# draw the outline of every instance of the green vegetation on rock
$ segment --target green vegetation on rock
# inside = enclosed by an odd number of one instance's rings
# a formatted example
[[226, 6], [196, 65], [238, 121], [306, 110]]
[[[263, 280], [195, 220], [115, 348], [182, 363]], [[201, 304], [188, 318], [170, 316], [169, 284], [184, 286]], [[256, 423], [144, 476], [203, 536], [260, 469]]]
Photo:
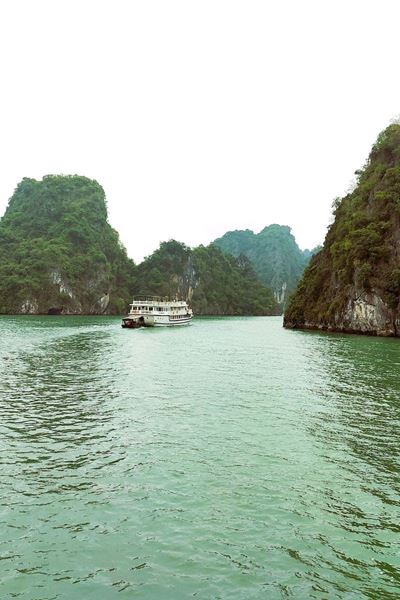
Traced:
[[249, 259], [260, 281], [273, 290], [276, 299], [282, 308], [285, 304], [288, 296], [296, 287], [310, 258], [313, 251], [306, 250], [302, 252], [298, 246], [289, 226], [273, 224], [266, 227], [258, 234], [254, 234], [252, 230], [238, 230], [228, 232], [213, 242], [222, 250], [237, 257], [242, 254]]
[[127, 256], [116, 231], [107, 223], [107, 211], [104, 191], [97, 182], [81, 176], [44, 176], [41, 181], [25, 178], [19, 183], [0, 222], [0, 313], [45, 313], [62, 308], [64, 313], [115, 313], [123, 311], [131, 294], [135, 265]]
[[398, 335], [399, 325], [400, 263], [400, 124], [392, 124], [380, 134], [363, 169], [357, 171], [357, 184], [354, 190], [342, 199], [334, 202], [334, 221], [327, 234], [322, 250], [313, 257], [296, 292], [293, 296], [285, 314], [285, 327], [316, 327], [328, 329], [390, 335]]
[[263, 315], [278, 314], [278, 308], [271, 291], [259, 282], [247, 258], [243, 255], [237, 259], [224, 253], [214, 245], [206, 247], [202, 246], [192, 249], [174, 240], [161, 244], [159, 249], [146, 259], [138, 266], [135, 287], [136, 294], [145, 293], [156, 295], [188, 298], [192, 304], [195, 314], [234, 315]]

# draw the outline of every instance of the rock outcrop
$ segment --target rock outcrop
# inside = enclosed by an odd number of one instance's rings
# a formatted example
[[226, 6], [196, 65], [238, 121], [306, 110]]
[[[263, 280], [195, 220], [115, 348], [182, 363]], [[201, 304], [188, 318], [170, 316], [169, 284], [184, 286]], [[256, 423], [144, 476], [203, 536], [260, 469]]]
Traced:
[[322, 250], [313, 257], [285, 313], [284, 326], [288, 328], [317, 329], [384, 336], [400, 336], [400, 124], [393, 124], [380, 134], [363, 169], [356, 172], [358, 179], [355, 190], [342, 199], [334, 202], [335, 219], [327, 234]]

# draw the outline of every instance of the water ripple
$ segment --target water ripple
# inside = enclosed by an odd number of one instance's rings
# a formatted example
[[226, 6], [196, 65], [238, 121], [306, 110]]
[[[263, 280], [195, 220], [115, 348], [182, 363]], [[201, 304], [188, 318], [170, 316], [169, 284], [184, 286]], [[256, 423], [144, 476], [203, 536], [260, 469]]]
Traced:
[[129, 598], [175, 600], [190, 598], [279, 599], [391, 599], [398, 598], [400, 571], [399, 345], [395, 340], [284, 331], [279, 318], [197, 319], [190, 329], [124, 331], [114, 318], [74, 318], [2, 317], [0, 357], [0, 569], [3, 599], [56, 600]]

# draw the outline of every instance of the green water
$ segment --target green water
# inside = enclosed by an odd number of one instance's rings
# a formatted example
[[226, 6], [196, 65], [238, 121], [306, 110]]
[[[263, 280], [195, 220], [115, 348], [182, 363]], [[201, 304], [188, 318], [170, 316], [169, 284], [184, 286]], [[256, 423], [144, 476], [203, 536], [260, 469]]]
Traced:
[[197, 319], [188, 329], [123, 330], [115, 318], [1, 317], [0, 322], [0, 594], [1, 600], [174, 599], [336, 599], [396, 599], [400, 597], [400, 370], [400, 340], [283, 331], [280, 318]]

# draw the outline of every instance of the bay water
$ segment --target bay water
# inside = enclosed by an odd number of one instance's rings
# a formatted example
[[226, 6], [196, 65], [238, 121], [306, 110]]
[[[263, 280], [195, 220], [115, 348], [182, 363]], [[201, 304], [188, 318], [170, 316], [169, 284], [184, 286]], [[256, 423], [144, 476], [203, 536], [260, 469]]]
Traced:
[[0, 317], [0, 598], [25, 600], [200, 599], [394, 599], [400, 597], [400, 340], [283, 330], [281, 318], [197, 318], [189, 328], [123, 330], [117, 317]]

